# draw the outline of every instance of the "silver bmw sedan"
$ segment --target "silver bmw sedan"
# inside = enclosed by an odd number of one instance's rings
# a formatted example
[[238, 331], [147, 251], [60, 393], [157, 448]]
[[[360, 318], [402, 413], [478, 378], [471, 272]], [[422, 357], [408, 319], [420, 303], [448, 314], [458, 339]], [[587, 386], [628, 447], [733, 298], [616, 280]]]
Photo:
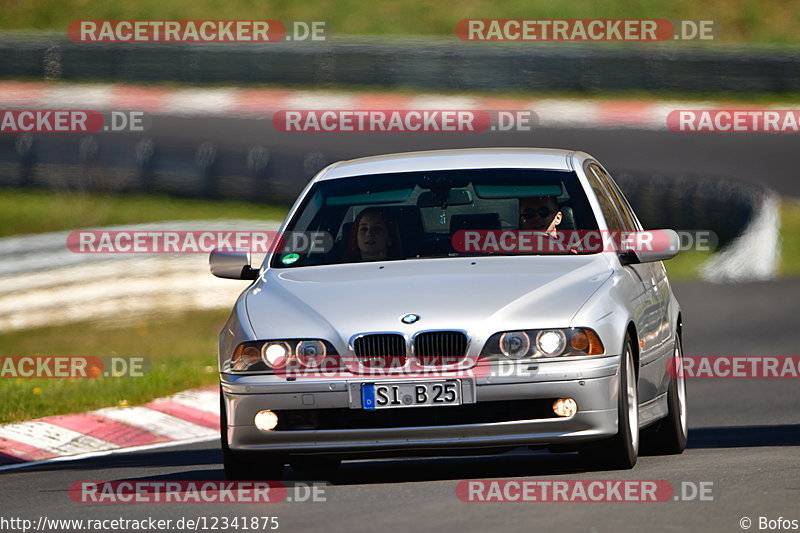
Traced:
[[685, 384], [681, 375], [681, 312], [661, 262], [676, 255], [680, 242], [674, 230], [645, 231], [612, 177], [591, 155], [569, 150], [501, 148], [432, 151], [385, 155], [334, 163], [320, 172], [302, 192], [280, 230], [281, 236], [260, 267], [252, 266], [248, 251], [218, 249], [210, 257], [211, 272], [220, 277], [250, 280], [220, 334], [221, 436], [226, 475], [231, 479], [278, 478], [287, 462], [297, 469], [336, 468], [342, 459], [372, 456], [463, 453], [509, 450], [519, 446], [576, 452], [594, 468], [631, 468], [636, 464], [641, 439], [651, 452], [677, 454], [685, 448], [687, 436]]

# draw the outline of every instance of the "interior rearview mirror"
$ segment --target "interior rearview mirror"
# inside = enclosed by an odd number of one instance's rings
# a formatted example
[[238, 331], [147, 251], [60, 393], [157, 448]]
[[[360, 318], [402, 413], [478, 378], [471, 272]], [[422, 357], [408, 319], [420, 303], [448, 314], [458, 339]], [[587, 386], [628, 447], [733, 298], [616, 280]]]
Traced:
[[421, 208], [427, 208], [440, 207], [443, 205], [450, 206], [467, 205], [472, 203], [473, 199], [470, 191], [463, 189], [450, 189], [444, 196], [443, 192], [435, 191], [426, 191], [421, 193], [417, 200], [417, 206]]

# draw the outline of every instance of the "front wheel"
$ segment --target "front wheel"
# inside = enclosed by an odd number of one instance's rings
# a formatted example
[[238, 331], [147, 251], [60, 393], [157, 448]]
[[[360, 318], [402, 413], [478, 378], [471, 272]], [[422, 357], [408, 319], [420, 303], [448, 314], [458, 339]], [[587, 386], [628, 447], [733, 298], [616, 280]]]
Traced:
[[674, 356], [668, 364], [668, 368], [671, 378], [667, 393], [668, 413], [666, 417], [660, 421], [652, 428], [645, 430], [643, 443], [649, 453], [656, 455], [680, 454], [685, 450], [688, 438], [686, 389], [685, 378], [683, 374], [682, 346], [680, 337], [676, 337]]
[[580, 455], [591, 467], [601, 470], [630, 469], [637, 463], [639, 444], [638, 384], [631, 342], [628, 337], [621, 359], [619, 377], [618, 400], [618, 432], [615, 437], [598, 445], [581, 450]]

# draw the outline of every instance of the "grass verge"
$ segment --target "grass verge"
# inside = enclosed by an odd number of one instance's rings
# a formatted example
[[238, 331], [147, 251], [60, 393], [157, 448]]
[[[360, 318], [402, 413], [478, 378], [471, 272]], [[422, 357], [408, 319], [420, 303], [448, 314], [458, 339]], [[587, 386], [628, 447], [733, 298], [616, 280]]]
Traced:
[[781, 214], [781, 258], [780, 275], [784, 277], [793, 277], [800, 276], [800, 200], [784, 200], [782, 203]]
[[711, 252], [699, 251], [683, 251], [673, 258], [664, 262], [670, 281], [684, 281], [697, 279], [699, 274], [699, 269], [702, 263], [706, 261], [712, 254]]
[[11, 189], [0, 189], [0, 237], [100, 226], [180, 220], [246, 219], [263, 220], [282, 220], [288, 212], [288, 207], [223, 200], [209, 200], [174, 198], [169, 196], [133, 194], [120, 195]]
[[[784, 199], [781, 204], [780, 223], [780, 261], [778, 272], [779, 277], [795, 277], [800, 276], [800, 200]], [[699, 266], [711, 256], [711, 252], [687, 251], [679, 253], [675, 258], [664, 262], [670, 279], [679, 281], [697, 279]]]
[[117, 405], [135, 405], [191, 388], [218, 384], [217, 363], [217, 338], [230, 310], [189, 312], [185, 314], [153, 316], [119, 326], [109, 323], [87, 322], [62, 326], [4, 333], [0, 338], [0, 356], [56, 355], [71, 356], [140, 356], [148, 359], [150, 372], [142, 377], [131, 377], [84, 379], [45, 379], [7, 378], [0, 380], [0, 424], [52, 415], [80, 412]]

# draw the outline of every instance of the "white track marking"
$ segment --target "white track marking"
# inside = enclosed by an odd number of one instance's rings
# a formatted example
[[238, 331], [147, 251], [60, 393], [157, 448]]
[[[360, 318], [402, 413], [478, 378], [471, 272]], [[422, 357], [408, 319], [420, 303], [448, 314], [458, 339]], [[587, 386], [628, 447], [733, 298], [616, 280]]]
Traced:
[[195, 390], [191, 391], [185, 391], [169, 397], [163, 398], [163, 400], [177, 403], [214, 414], [219, 416], [219, 392], [215, 390]]
[[755, 213], [751, 222], [736, 239], [700, 266], [701, 277], [706, 280], [719, 283], [724, 282], [736, 282], [774, 279], [778, 268], [780, 256], [779, 240], [780, 234], [780, 197], [771, 190], [762, 200], [759, 210]]
[[[650, 102], [641, 107], [634, 107], [629, 117], [623, 109], [619, 115], [602, 110], [606, 104], [627, 104], [627, 101], [548, 99], [539, 100], [534, 103], [519, 99], [521, 109], [533, 109], [539, 117], [540, 126], [566, 126], [580, 128], [592, 128], [596, 127], [667, 130], [666, 118], [670, 111], [678, 109], [708, 109], [719, 108], [721, 104], [705, 101]], [[22, 102], [28, 107], [48, 109], [89, 109], [102, 111], [115, 108], [114, 90], [126, 86], [69, 84], [49, 85], [41, 91], [36, 88], [31, 89], [32, 97], [20, 94], [23, 90], [17, 86], [0, 93], [0, 106], [16, 106]], [[212, 115], [253, 116], [247, 109], [247, 98], [252, 98], [252, 91], [245, 92], [231, 87], [176, 89], [168, 92], [158, 106], [166, 114], [207, 116]], [[338, 110], [363, 109], [362, 98], [372, 99], [381, 95], [324, 91], [302, 90], [290, 92], [280, 107], [286, 109], [321, 109]], [[484, 109], [485, 99], [479, 96], [423, 94], [411, 97], [406, 107], [416, 109]], [[775, 103], [766, 107], [773, 109], [784, 109], [794, 107], [788, 104]], [[274, 110], [264, 109], [267, 116]]]
[[83, 453], [100, 450], [110, 449], [117, 446], [112, 443], [85, 435], [75, 431], [39, 421], [27, 421], [18, 423], [4, 425], [0, 426], [0, 437], [9, 439], [53, 453], [64, 455]]
[[431, 95], [421, 95], [413, 97], [406, 106], [410, 109], [422, 109], [435, 110], [440, 109], [463, 110], [481, 110], [480, 99], [475, 97], [468, 97], [450, 96], [430, 94]]
[[107, 456], [115, 454], [133, 453], [177, 446], [187, 445], [206, 442], [218, 441], [219, 435], [191, 439], [187, 439], [180, 441], [175, 441], [112, 449], [96, 451], [74, 455], [58, 457], [34, 462], [18, 463], [8, 465], [0, 466], [0, 471], [13, 470], [59, 462], [74, 461]]
[[332, 110], [353, 109], [357, 100], [353, 95], [340, 93], [332, 93], [321, 91], [296, 91], [289, 95], [285, 102], [285, 108], [295, 110], [309, 109], [320, 110]]
[[217, 89], [178, 89], [169, 93], [165, 100], [163, 108], [169, 110], [169, 112], [181, 115], [195, 115], [226, 114], [237, 102], [237, 89], [219, 88]]
[[[86, 254], [74, 253], [66, 248], [67, 231], [46, 234], [0, 238], [0, 332], [29, 328], [63, 324], [85, 320], [101, 320], [159, 313], [165, 311], [229, 308], [248, 283], [216, 278], [208, 270], [208, 254]], [[276, 231], [280, 224], [275, 221], [235, 220], [179, 221], [102, 228], [107, 231], [207, 230], [212, 231]], [[253, 254], [254, 265], [260, 265], [264, 254]]]
[[112, 419], [150, 432], [173, 440], [177, 440], [217, 435], [218, 431], [186, 421], [171, 415], [143, 407], [116, 407], [97, 410], [91, 413]]
[[104, 86], [100, 85], [64, 84], [58, 84], [46, 88], [42, 94], [42, 107], [46, 107], [52, 109], [79, 109], [100, 110], [109, 109], [112, 102], [112, 87], [109, 85]]
[[[73, 267], [71, 272], [64, 274], [65, 280], [85, 280], [61, 283], [13, 292], [13, 287], [25, 287], [25, 276], [14, 276], [0, 279], [0, 331], [75, 322], [148, 311], [207, 309], [231, 307], [239, 293], [246, 287], [246, 283], [214, 278], [208, 270], [206, 258], [185, 256], [170, 258], [153, 258], [136, 261], [116, 261], [103, 268], [94, 267]], [[49, 273], [57, 283], [62, 272], [57, 270]], [[99, 278], [90, 277], [102, 270], [104, 276]]]
[[562, 126], [599, 125], [599, 112], [598, 107], [595, 102], [587, 101], [553, 100], [540, 100], [532, 108], [537, 115], [539, 122], [539, 126]]

